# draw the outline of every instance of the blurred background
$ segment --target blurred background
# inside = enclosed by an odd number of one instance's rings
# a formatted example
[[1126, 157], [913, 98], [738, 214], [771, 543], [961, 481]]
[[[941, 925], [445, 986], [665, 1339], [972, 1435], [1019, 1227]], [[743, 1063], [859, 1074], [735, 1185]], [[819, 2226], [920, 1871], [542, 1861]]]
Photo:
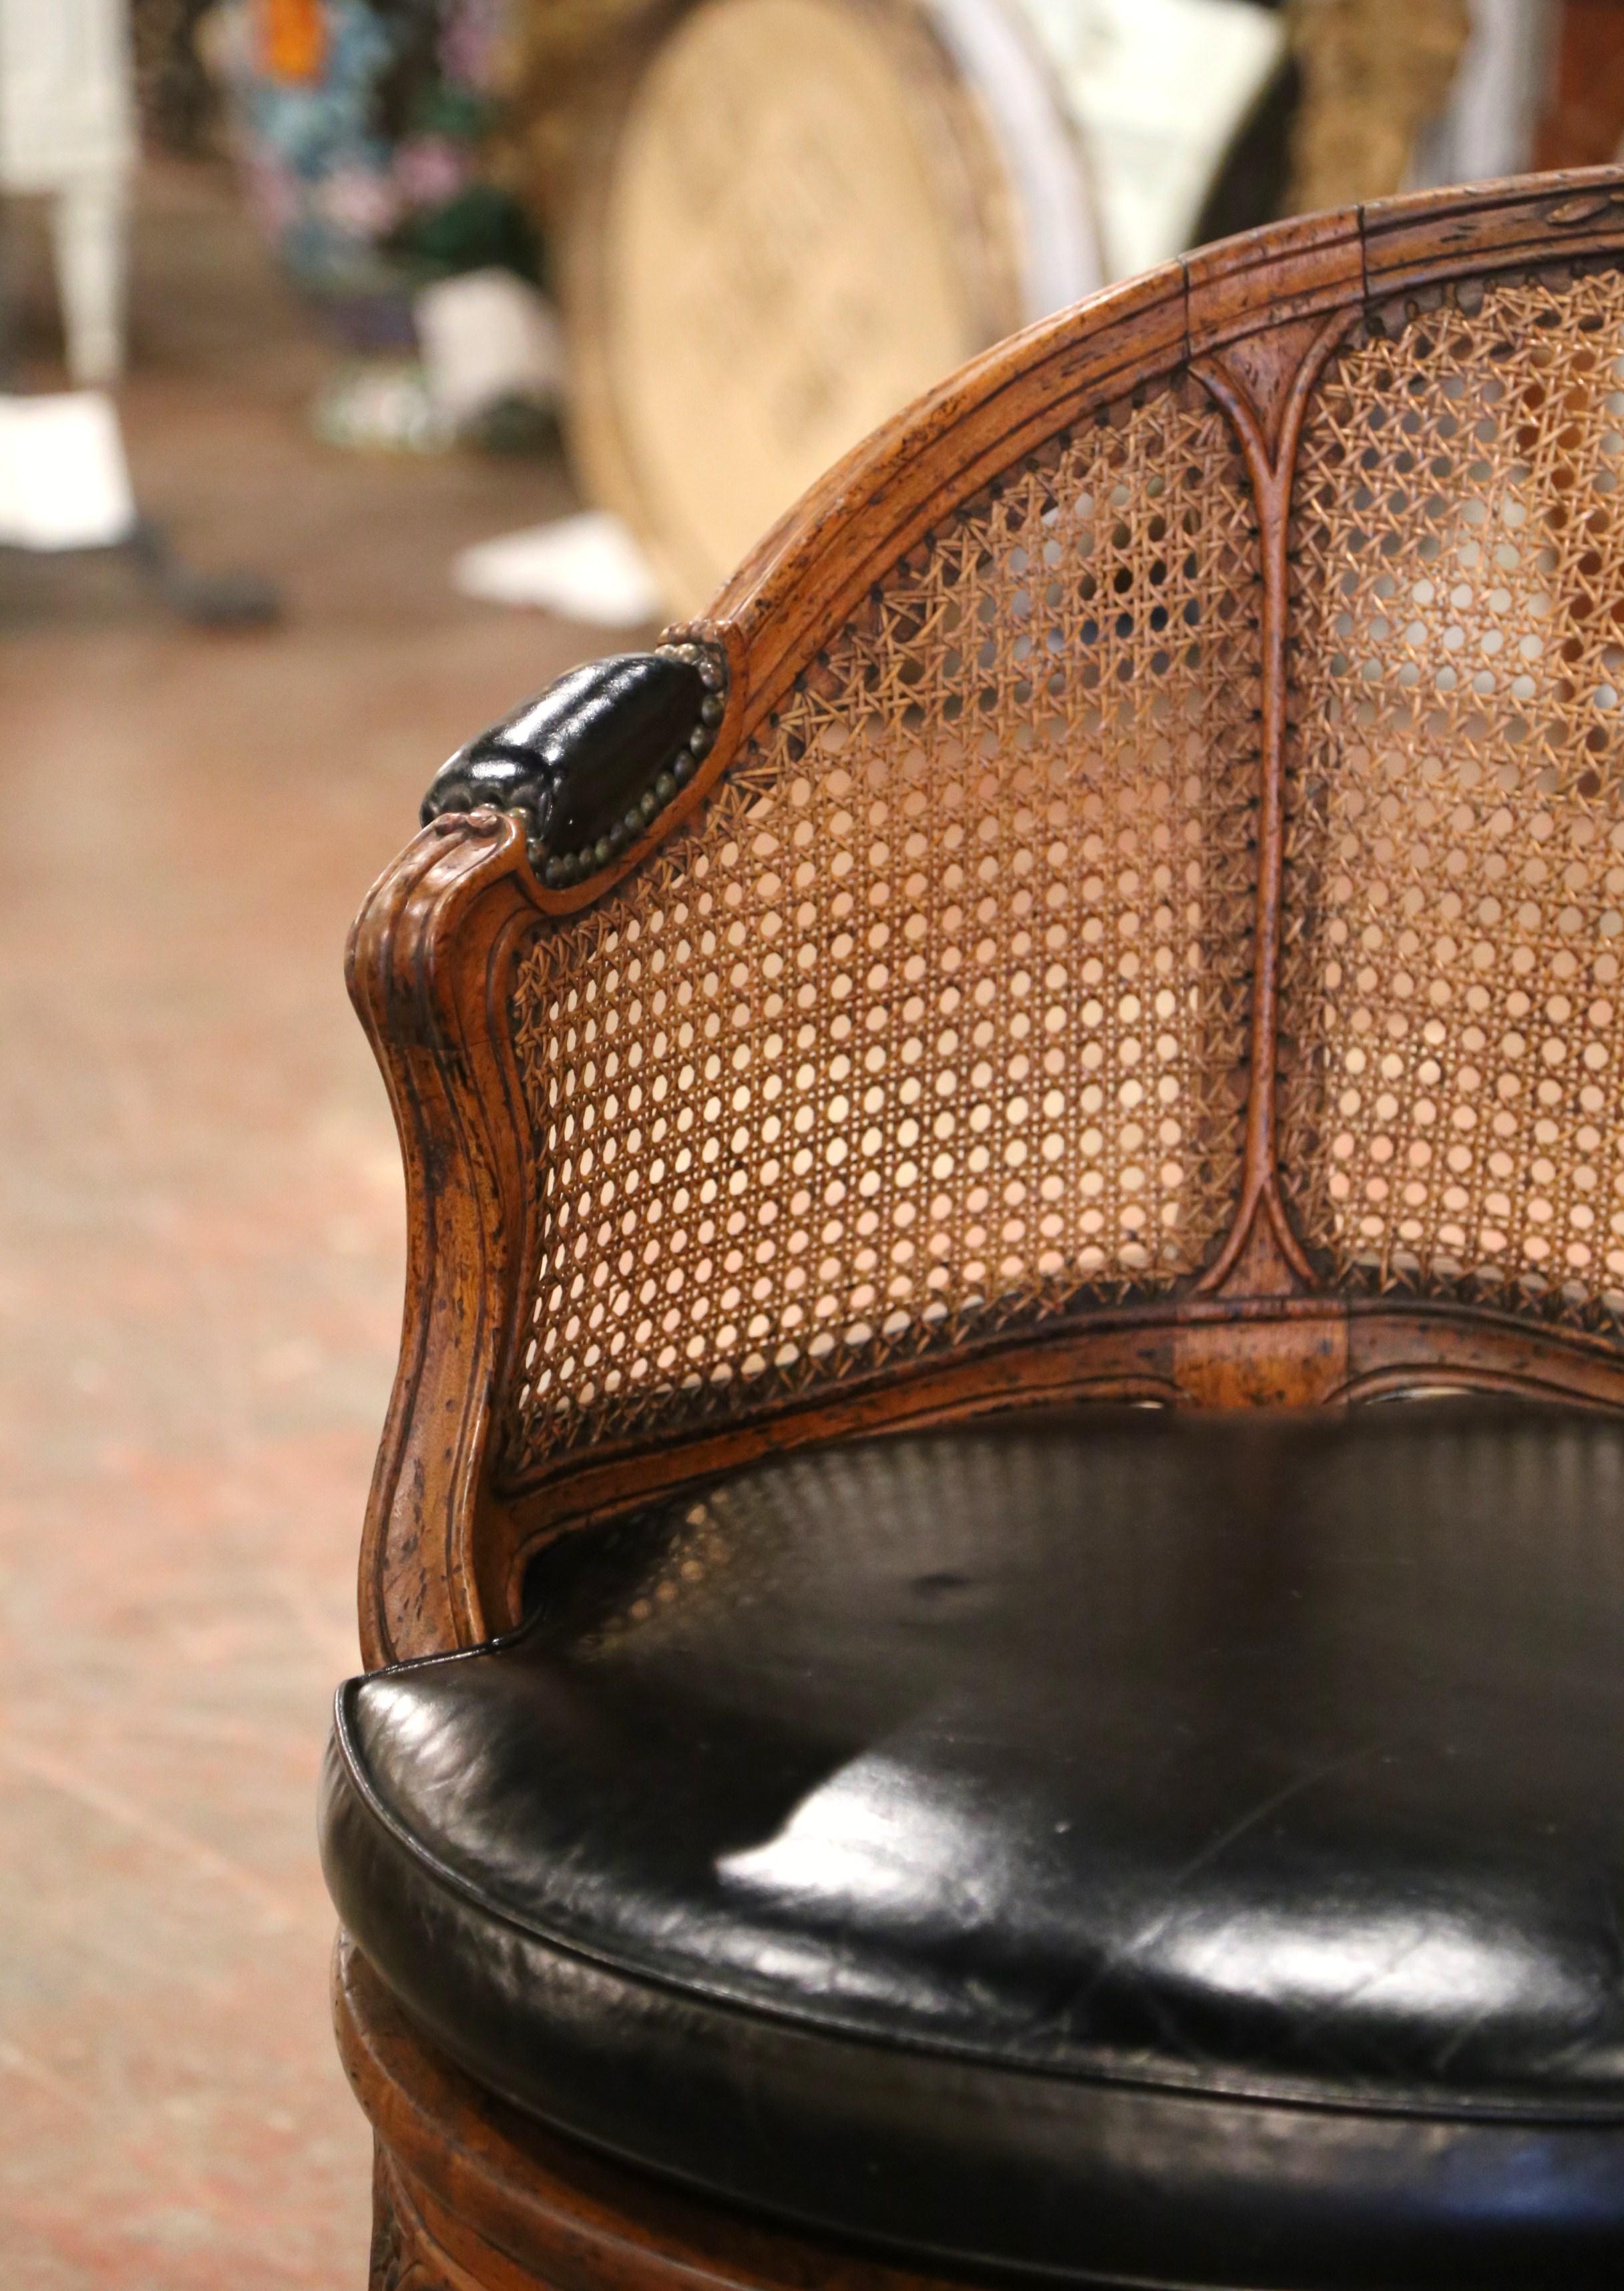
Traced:
[[1624, 4], [1605, 0], [0, 0], [0, 768], [4, 771], [0, 1429], [0, 2286], [16, 2291], [333, 2291], [365, 2281], [368, 2157], [326, 2028], [329, 1913], [313, 1856], [312, 1799], [331, 1688], [355, 1664], [352, 1564], [399, 1322], [403, 1208], [389, 1109], [341, 989], [344, 928], [451, 749], [581, 657], [639, 643], [692, 611], [829, 461], [968, 356], [1046, 311], [1210, 238], [1283, 214], [1416, 187], [1612, 159], [1624, 138]]

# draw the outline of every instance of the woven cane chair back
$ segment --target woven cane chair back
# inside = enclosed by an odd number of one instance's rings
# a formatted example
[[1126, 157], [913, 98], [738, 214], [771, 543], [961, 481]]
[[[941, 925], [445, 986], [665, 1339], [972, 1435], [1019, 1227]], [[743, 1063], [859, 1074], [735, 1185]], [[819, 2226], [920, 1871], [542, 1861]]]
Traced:
[[1624, 278], [1610, 270], [1559, 280], [1519, 277], [1454, 289], [1431, 310], [1372, 312], [1323, 377], [1304, 427], [1294, 494], [1292, 695], [1283, 1002], [1294, 1053], [1282, 1101], [1282, 1172], [1304, 1242], [1336, 1283], [1467, 1298], [1617, 1332], [1624, 1307]]
[[1244, 468], [1227, 423], [1207, 393], [1186, 377], [1057, 435], [956, 510], [883, 576], [744, 747], [705, 807], [613, 896], [537, 939], [519, 976], [515, 1028], [541, 1170], [532, 1320], [515, 1406], [519, 1459], [816, 1387], [1102, 1298], [1167, 1290], [1201, 1271], [1227, 1229], [1238, 1195], [1253, 909], [1259, 559]]
[[[518, 1481], [571, 1451], [736, 1417], [986, 1338], [1067, 1325], [1097, 1310], [1234, 1285], [1240, 1224], [1265, 1199], [1292, 1286], [1341, 1294], [1444, 1298], [1604, 1332], [1624, 1314], [1624, 774], [1616, 760], [1624, 707], [1624, 278], [1609, 265], [1492, 275], [1334, 318], [1290, 350], [1297, 373], [1276, 613], [1283, 700], [1271, 726], [1261, 416], [1218, 360], [1189, 358], [1055, 423], [900, 550], [810, 653], [695, 809], [623, 881], [536, 935], [518, 974], [512, 1018], [539, 1169], [527, 1315], [507, 1421], [506, 1467]], [[1273, 781], [1281, 821], [1271, 1045], [1258, 1063], [1259, 872]], [[1264, 1097], [1270, 1165], [1246, 1182], [1248, 1107]]]

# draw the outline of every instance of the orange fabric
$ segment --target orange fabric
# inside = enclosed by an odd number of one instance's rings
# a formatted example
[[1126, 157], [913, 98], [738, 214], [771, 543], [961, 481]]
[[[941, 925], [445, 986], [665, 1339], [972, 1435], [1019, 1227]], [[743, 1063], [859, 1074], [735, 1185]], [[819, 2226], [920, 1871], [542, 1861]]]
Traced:
[[327, 27], [324, 0], [260, 0], [260, 49], [263, 67], [269, 76], [286, 81], [310, 82], [319, 78], [326, 64]]

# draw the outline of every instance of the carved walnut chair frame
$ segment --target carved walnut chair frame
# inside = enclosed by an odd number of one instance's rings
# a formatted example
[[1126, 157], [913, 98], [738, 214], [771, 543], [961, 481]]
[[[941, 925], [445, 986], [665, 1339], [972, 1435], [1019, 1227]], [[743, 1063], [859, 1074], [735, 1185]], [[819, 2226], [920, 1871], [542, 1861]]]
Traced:
[[[1624, 902], [1624, 787], [1595, 731], [1594, 695], [1614, 669], [1624, 525], [1601, 332], [1624, 326], [1624, 173], [1598, 171], [1390, 202], [1283, 224], [1193, 255], [1001, 343], [837, 466], [659, 657], [697, 673], [692, 737], [667, 756], [605, 763], [612, 807], [510, 773], [508, 808], [481, 805], [476, 744], [429, 823], [372, 891], [352, 936], [350, 989], [390, 1085], [407, 1170], [410, 1255], [403, 1353], [365, 1531], [360, 1617], [367, 1666], [475, 1644], [518, 1623], [527, 1557], [559, 1530], [788, 1445], [1080, 1395], [1210, 1407], [1343, 1403], [1444, 1386], [1624, 1406], [1624, 999], [1611, 989]], [[485, 2094], [422, 2042], [361, 1959], [341, 1944], [336, 2011], [343, 2058], [378, 2137], [374, 2285], [397, 2290], [919, 2284], [923, 2279], [728, 2214], [577, 2149]], [[666, 1286], [671, 1200], [787, 1199], [760, 1092], [734, 1135], [730, 1077], [794, 1060], [798, 1009], [819, 1064], [810, 1151], [822, 1182], [844, 1137], [856, 1202], [866, 1072], [896, 1131], [910, 1060], [962, 1139], [987, 1132], [987, 1206], [945, 1201], [934, 1290], [907, 1239], [895, 1143], [880, 1152], [879, 1243], [844, 1226], [820, 1346], [780, 1272], [728, 1286], [722, 1242]], [[1098, 577], [1084, 638], [1103, 649], [1103, 685], [1053, 736], [1098, 747], [1098, 780], [1045, 861], [1041, 766], [976, 783], [1049, 701], [1031, 602], [1055, 514], [1088, 521]], [[907, 912], [949, 1001], [985, 978], [1003, 1080], [983, 1089], [903, 1006]], [[1469, 535], [1483, 528], [1475, 600], [1428, 583], [1395, 593], [1386, 534]], [[961, 806], [904, 883], [925, 735], [959, 739]], [[1081, 945], [1095, 903], [1105, 984], [1042, 979], [1045, 896]], [[1572, 507], [1539, 557], [1516, 535], [1517, 489], [1531, 468]], [[1532, 796], [1496, 792], [1508, 744], [1546, 747]], [[622, 1240], [660, 1199], [669, 1241], [652, 1274]], [[648, 1045], [639, 1118], [615, 1033]], [[888, 738], [881, 813], [865, 810], [864, 759]], [[806, 846], [824, 881], [796, 916], [795, 851]], [[1042, 1101], [1044, 1024], [1070, 1044]], [[669, 1085], [666, 1149], [655, 1153], [656, 1067]], [[850, 1083], [834, 1065], [844, 996]]]

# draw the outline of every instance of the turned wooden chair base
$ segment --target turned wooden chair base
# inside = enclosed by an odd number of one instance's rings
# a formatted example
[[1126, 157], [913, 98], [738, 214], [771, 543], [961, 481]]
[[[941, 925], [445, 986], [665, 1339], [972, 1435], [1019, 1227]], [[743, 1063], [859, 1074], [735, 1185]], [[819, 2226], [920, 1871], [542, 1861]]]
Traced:
[[815, 2236], [778, 2231], [640, 2174], [560, 2136], [490, 2096], [421, 2039], [359, 1953], [341, 1937], [334, 1960], [334, 2016], [341, 2058], [375, 2134], [376, 2154], [370, 2291], [950, 2291], [950, 2284], [859, 2256]]

